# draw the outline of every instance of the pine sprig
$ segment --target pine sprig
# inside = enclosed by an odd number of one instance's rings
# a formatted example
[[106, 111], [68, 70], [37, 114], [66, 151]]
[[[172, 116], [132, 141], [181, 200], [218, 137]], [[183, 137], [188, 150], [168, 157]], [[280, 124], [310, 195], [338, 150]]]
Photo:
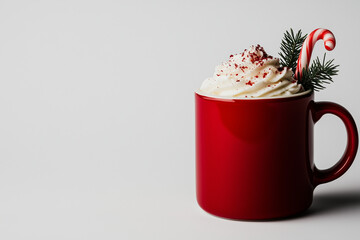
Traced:
[[280, 57], [280, 65], [283, 67], [287, 67], [291, 68], [294, 73], [295, 73], [297, 62], [301, 49], [302, 45], [305, 40], [307, 36], [307, 35], [302, 36], [302, 33], [300, 29], [295, 35], [293, 29], [290, 29], [290, 32], [288, 31], [285, 32], [280, 47], [281, 52], [279, 53]]
[[[308, 69], [304, 68], [302, 72], [302, 76], [301, 79], [298, 79], [303, 86], [306, 91], [310, 89], [316, 91], [323, 90], [326, 84], [333, 82], [332, 77], [338, 74], [338, 69], [339, 65], [334, 65], [334, 59], [326, 61], [326, 55], [325, 53], [322, 61], [317, 57], [311, 64]], [[280, 57], [280, 66], [290, 68], [295, 73], [299, 56], [303, 43], [308, 35], [301, 36], [303, 35], [300, 29], [295, 35], [294, 32], [291, 28], [290, 31], [286, 31], [282, 40], [280, 47], [281, 52], [279, 53]]]
[[308, 70], [304, 68], [302, 74], [303, 72], [302, 77], [300, 81], [303, 86], [305, 90], [310, 90], [309, 89], [317, 91], [322, 90], [325, 88], [324, 84], [328, 84], [332, 82], [333, 82], [332, 77], [338, 74], [338, 69], [339, 65], [335, 65], [334, 63], [334, 59], [326, 61], [326, 53], [325, 53], [322, 61], [321, 62], [318, 56], [312, 63]]

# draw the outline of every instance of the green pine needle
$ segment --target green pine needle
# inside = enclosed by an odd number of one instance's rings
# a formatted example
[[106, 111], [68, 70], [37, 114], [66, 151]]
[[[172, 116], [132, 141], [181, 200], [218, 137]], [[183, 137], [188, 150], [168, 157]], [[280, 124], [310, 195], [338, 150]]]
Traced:
[[301, 50], [302, 45], [305, 40], [307, 36], [307, 35], [302, 36], [302, 33], [300, 29], [295, 35], [293, 29], [290, 29], [290, 32], [286, 31], [282, 40], [280, 48], [281, 52], [279, 53], [280, 57], [280, 65], [284, 67], [286, 66], [287, 67], [291, 68], [294, 73], [297, 65], [297, 61]]
[[311, 89], [317, 91], [325, 89], [324, 83], [325, 84], [329, 84], [333, 81], [332, 77], [338, 74], [338, 69], [339, 65], [335, 65], [334, 63], [334, 59], [326, 61], [326, 53], [325, 53], [322, 61], [321, 62], [318, 56], [312, 63], [308, 70], [304, 68], [302, 73], [303, 73], [302, 77], [300, 81], [303, 86], [305, 90]]

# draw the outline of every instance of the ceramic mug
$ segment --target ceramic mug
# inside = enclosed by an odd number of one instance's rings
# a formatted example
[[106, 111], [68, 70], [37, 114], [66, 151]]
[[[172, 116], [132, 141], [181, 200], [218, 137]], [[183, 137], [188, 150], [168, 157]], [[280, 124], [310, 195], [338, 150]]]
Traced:
[[[207, 212], [224, 218], [258, 220], [285, 217], [302, 212], [309, 208], [312, 202], [314, 188], [318, 185], [334, 180], [346, 172], [351, 165], [356, 155], [358, 144], [358, 135], [356, 125], [350, 113], [343, 107], [337, 104], [329, 102], [314, 102], [314, 95], [312, 91], [287, 97], [271, 98], [232, 99], [211, 97], [195, 93], [196, 109], [196, 188], [198, 204]], [[331, 168], [324, 170], [320, 170], [314, 165], [313, 156], [313, 126], [323, 115], [328, 113], [336, 115], [344, 122], [347, 133], [347, 144], [345, 152], [339, 161]]]

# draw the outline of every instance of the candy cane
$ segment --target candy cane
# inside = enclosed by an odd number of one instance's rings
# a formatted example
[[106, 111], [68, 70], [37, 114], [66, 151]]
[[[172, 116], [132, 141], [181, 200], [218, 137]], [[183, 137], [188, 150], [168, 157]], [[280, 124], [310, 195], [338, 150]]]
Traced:
[[323, 39], [325, 48], [329, 51], [333, 50], [336, 44], [335, 38], [333, 34], [330, 30], [319, 28], [310, 33], [305, 40], [301, 49], [300, 55], [299, 56], [296, 70], [295, 75], [295, 79], [301, 79], [303, 69], [305, 68], [307, 69], [309, 64], [314, 45], [318, 40]]

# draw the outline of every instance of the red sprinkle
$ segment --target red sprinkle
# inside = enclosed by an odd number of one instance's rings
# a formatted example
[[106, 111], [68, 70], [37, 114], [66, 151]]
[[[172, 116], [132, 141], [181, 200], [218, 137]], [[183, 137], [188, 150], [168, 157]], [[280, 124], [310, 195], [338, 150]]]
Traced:
[[234, 55], [230, 55], [230, 58], [234, 57], [232, 56]]
[[268, 73], [265, 72], [263, 75], [263, 79], [264, 78], [266, 77]]
[[248, 85], [252, 86], [254, 83], [255, 82], [251, 82], [250, 79], [247, 83], [246, 81], [246, 85]]

